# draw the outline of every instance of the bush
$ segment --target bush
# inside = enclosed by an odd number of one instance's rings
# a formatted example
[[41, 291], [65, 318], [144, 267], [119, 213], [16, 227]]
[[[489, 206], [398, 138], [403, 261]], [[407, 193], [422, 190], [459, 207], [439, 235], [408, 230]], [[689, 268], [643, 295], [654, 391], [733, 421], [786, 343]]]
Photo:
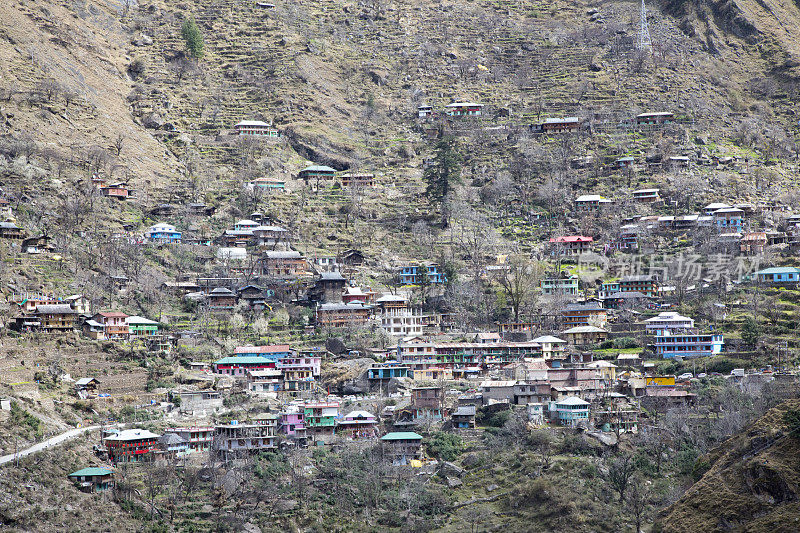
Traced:
[[509, 419], [511, 415], [511, 410], [505, 410], [497, 412], [487, 415], [485, 413], [480, 422], [486, 425], [495, 428], [500, 428], [504, 427], [506, 423]]
[[784, 415], [783, 420], [787, 427], [788, 433], [791, 437], [795, 437], [796, 438], [800, 437], [800, 410], [795, 410], [793, 409], [788, 411]]
[[638, 343], [635, 338], [629, 337], [621, 337], [613, 340], [613, 348], [618, 349], [628, 349], [640, 347]]
[[695, 449], [684, 449], [676, 453], [675, 460], [676, 470], [683, 475], [689, 475], [693, 473], [695, 469], [695, 464], [697, 463], [698, 453]]
[[464, 444], [462, 438], [458, 435], [451, 433], [441, 432], [437, 432], [425, 443], [427, 452], [438, 459], [446, 461], [453, 461], [457, 459], [460, 454], [464, 451]]
[[22, 429], [25, 434], [29, 437], [33, 435], [38, 436], [41, 434], [41, 421], [36, 417], [30, 414], [19, 406], [16, 401], [11, 401], [11, 414], [8, 423], [8, 427], [18, 427]]
[[734, 368], [746, 368], [752, 365], [750, 362], [742, 359], [723, 357], [714, 357], [707, 363], [706, 368], [707, 372], [717, 372], [723, 374], [729, 374]]

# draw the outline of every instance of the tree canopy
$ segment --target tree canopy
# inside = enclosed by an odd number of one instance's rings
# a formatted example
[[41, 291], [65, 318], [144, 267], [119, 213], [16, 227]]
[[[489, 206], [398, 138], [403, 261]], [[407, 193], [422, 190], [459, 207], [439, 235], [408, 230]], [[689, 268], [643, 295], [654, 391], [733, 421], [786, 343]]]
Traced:
[[185, 42], [190, 55], [196, 59], [202, 58], [204, 51], [204, 40], [202, 34], [193, 17], [189, 16], [190, 17], [184, 18], [181, 29], [181, 35]]
[[426, 191], [429, 201], [441, 204], [443, 223], [445, 226], [447, 221], [446, 205], [445, 201], [452, 191], [454, 186], [461, 182], [461, 170], [462, 156], [459, 151], [457, 140], [451, 136], [445, 136], [438, 140], [434, 148], [433, 162], [424, 170], [423, 178], [427, 185]]

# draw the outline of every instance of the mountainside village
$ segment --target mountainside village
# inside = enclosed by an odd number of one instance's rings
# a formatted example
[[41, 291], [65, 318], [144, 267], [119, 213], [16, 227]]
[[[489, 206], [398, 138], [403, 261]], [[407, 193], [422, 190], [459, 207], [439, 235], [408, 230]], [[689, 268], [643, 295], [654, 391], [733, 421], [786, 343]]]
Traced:
[[[727, 531], [772, 518], [800, 497], [792, 446], [800, 442], [800, 197], [796, 184], [800, 158], [800, 59], [794, 60], [794, 38], [742, 8], [746, 0], [712, 6], [484, 1], [399, 3], [301, 0], [292, 4], [231, 0], [83, 0], [55, 5], [33, 0], [0, 6], [0, 250], [0, 471], [0, 529], [186, 531], [603, 531]], [[733, 442], [740, 457], [722, 460]]]
[[[199, 312], [224, 322], [235, 310], [257, 316], [279, 305], [304, 306], [311, 311], [301, 329], [308, 334], [364, 329], [385, 333], [384, 347], [365, 353], [336, 351], [301, 342], [237, 346], [229, 355], [213, 361], [186, 361], [182, 386], [152, 396], [150, 409], [178, 422], [185, 416], [202, 421], [227, 411], [225, 399], [243, 392], [258, 400], [264, 412], [223, 424], [168, 427], [160, 435], [144, 429], [105, 429], [98, 450], [110, 465], [211, 452], [225, 458], [251, 452], [379, 439], [392, 463], [422, 466], [425, 454], [417, 427], [475, 431], [478, 413], [521, 408], [532, 427], [550, 424], [615, 434], [638, 431], [642, 411], [693, 404], [692, 379], [709, 377], [709, 373], [659, 374], [657, 360], [695, 360], [693, 368], [704, 369], [706, 359], [726, 352], [724, 330], [669, 309], [695, 293], [725, 292], [739, 286], [794, 288], [800, 283], [800, 268], [794, 266], [757, 268], [768, 248], [790, 255], [800, 243], [800, 217], [780, 203], [752, 204], [722, 197], [696, 213], [677, 214], [677, 201], [662, 197], [658, 188], [648, 188], [613, 200], [587, 191], [574, 199], [573, 208], [560, 223], [569, 228], [574, 220], [632, 206], [633, 215], [607, 240], [576, 234], [557, 235], [533, 248], [532, 257], [549, 267], [529, 290], [539, 294], [540, 307], [484, 330], [470, 331], [454, 313], [432, 310], [429, 301], [443, 295], [448, 274], [444, 265], [422, 261], [396, 261], [385, 284], [363, 284], [381, 277], [377, 260], [354, 248], [335, 255], [303, 255], [287, 230], [263, 213], [254, 212], [214, 238], [199, 236], [162, 220], [144, 232], [112, 235], [125, 246], [211, 247], [225, 277], [181, 278], [163, 283], [160, 291], [180, 298]], [[95, 341], [111, 341], [165, 355], [199, 332], [115, 309], [101, 309], [85, 295], [12, 294], [4, 328], [18, 334], [83, 335]], [[685, 264], [677, 276], [665, 265], [635, 263], [640, 252], [658, 256], [657, 238], [696, 233], [713, 242], [724, 264]], [[3, 198], [2, 238], [10, 241], [19, 254], [58, 256], [48, 236], [27, 236], [15, 223], [12, 198]], [[310, 165], [296, 176], [300, 187], [374, 187], [375, 175], [338, 172], [328, 166]], [[346, 356], [362, 363], [336, 392], [319, 378], [325, 363]], [[494, 257], [480, 273], [489, 280], [527, 276], [506, 255]], [[539, 135], [570, 135], [586, 125], [578, 118], [550, 119], [531, 128]], [[94, 491], [112, 486], [113, 470], [93, 467], [70, 475]], [[773, 367], [733, 369], [725, 378], [741, 384], [775, 380]], [[91, 181], [105, 196], [129, 201], [136, 197], [125, 183], [112, 183], [94, 173]], [[104, 399], [102, 379], [89, 375], [74, 382], [74, 393], [82, 399]], [[279, 138], [280, 131], [260, 121], [242, 121], [230, 134]], [[672, 113], [643, 113], [627, 127], [657, 128], [671, 122]], [[684, 172], [693, 165], [723, 165], [735, 162], [676, 156], [669, 161], [675, 172]], [[271, 195], [286, 194], [285, 181], [260, 177], [245, 185]], [[447, 106], [448, 117], [480, 116], [483, 105], [458, 103]], [[581, 280], [576, 271], [607, 266], [606, 276], [592, 284]], [[169, 220], [181, 206], [163, 204], [151, 214]], [[420, 106], [419, 117], [423, 124], [436, 116], [428, 106]], [[626, 170], [637, 162], [620, 157], [613, 167]], [[201, 203], [187, 208], [204, 215], [214, 211]], [[113, 278], [117, 291], [126, 291], [127, 278]], [[714, 316], [725, 317], [727, 306], [717, 303]], [[383, 404], [379, 413], [358, 406]]]

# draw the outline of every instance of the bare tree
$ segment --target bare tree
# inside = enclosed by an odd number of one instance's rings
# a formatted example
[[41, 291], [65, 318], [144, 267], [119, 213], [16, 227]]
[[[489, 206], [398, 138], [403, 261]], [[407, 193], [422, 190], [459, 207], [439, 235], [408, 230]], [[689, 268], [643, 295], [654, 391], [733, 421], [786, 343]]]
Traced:
[[643, 521], [646, 519], [649, 508], [650, 500], [650, 494], [645, 481], [640, 474], [636, 474], [629, 480], [627, 494], [625, 498], [625, 507], [633, 519], [636, 525], [635, 532], [640, 533]]
[[532, 261], [521, 255], [508, 256], [505, 264], [500, 266], [501, 270], [497, 280], [502, 288], [508, 303], [511, 308], [515, 321], [519, 321], [521, 311], [532, 307], [533, 299], [544, 272], [544, 269], [540, 263]]
[[623, 454], [610, 460], [608, 467], [608, 471], [606, 478], [612, 489], [618, 493], [620, 503], [624, 502], [625, 495], [632, 476], [636, 468], [631, 456], [627, 454]]
[[120, 132], [114, 139], [112, 145], [115, 151], [117, 156], [120, 156], [124, 145], [127, 138]]

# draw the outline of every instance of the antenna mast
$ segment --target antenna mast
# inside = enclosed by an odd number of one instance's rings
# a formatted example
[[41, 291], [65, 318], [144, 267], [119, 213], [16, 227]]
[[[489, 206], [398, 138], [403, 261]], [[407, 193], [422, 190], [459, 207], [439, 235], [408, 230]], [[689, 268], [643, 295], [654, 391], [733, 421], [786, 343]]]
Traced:
[[652, 52], [652, 45], [649, 30], [647, 19], [647, 12], [644, 0], [642, 0], [641, 4], [640, 27], [638, 50]]

